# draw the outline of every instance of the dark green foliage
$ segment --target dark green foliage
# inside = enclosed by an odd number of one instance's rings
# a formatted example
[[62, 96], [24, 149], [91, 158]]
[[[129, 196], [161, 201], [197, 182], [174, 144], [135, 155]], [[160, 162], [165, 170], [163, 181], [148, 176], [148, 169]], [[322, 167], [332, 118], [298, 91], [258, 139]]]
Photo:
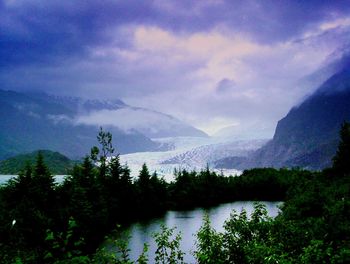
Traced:
[[157, 173], [150, 174], [146, 165], [147, 164], [143, 164], [142, 168], [139, 174], [139, 176], [135, 183], [135, 185], [138, 197], [138, 206], [139, 210], [138, 211], [141, 217], [150, 216], [158, 214], [161, 212], [164, 212], [167, 200], [167, 190], [168, 184], [163, 180], [158, 178]]
[[58, 232], [56, 233], [48, 229], [46, 234], [46, 241], [48, 245], [48, 249], [43, 259], [47, 262], [54, 262], [57, 257], [61, 257], [66, 260], [71, 260], [83, 254], [79, 249], [82, 244], [84, 244], [84, 239], [77, 239], [75, 232], [77, 225], [73, 218], [69, 218], [68, 227], [66, 232]]
[[[224, 226], [225, 230], [221, 234], [211, 228], [209, 219], [205, 218], [201, 228], [197, 234], [197, 251], [194, 253], [198, 263], [303, 263], [349, 263], [350, 259], [350, 251], [349, 247], [350, 235], [350, 225], [349, 208], [344, 208], [346, 201], [340, 208], [331, 197], [333, 204], [324, 204], [323, 211], [319, 216], [305, 216], [295, 213], [294, 207], [296, 202], [300, 200], [304, 200], [305, 196], [310, 196], [306, 192], [310, 186], [310, 185], [296, 196], [291, 199], [286, 200], [279, 216], [275, 219], [268, 217], [264, 206], [259, 203], [255, 204], [255, 210], [249, 217], [244, 210], [239, 214], [233, 212], [230, 218], [226, 221]], [[332, 207], [332, 220], [337, 219], [337, 223], [330, 221], [328, 209]], [[336, 186], [325, 186], [321, 192], [327, 192]], [[349, 196], [345, 199], [349, 200]]]
[[289, 187], [294, 185], [299, 181], [303, 181], [311, 177], [312, 173], [304, 170], [294, 169], [279, 169], [279, 170], [271, 168], [256, 168], [258, 169], [245, 170], [241, 176], [242, 177], [238, 177], [232, 178], [232, 185], [236, 187], [236, 199], [245, 200], [284, 200]]
[[180, 264], [184, 263], [183, 260], [184, 253], [180, 249], [181, 234], [174, 235], [175, 228], [168, 228], [164, 225], [161, 225], [161, 232], [154, 234], [154, 238], [156, 242], [157, 246], [155, 260], [155, 264], [174, 264], [178, 263]]
[[[319, 173], [309, 173], [301, 172], [297, 175], [292, 176], [289, 189], [279, 215], [274, 219], [269, 218], [264, 207], [260, 204], [255, 204], [255, 210], [249, 218], [244, 210], [239, 214], [233, 212], [230, 218], [225, 224], [223, 233], [217, 233], [211, 229], [209, 221], [205, 219], [202, 227], [197, 235], [199, 248], [195, 255], [199, 263], [311, 263], [350, 263], [350, 177], [346, 170], [348, 164], [341, 161], [348, 159], [349, 144], [345, 144], [348, 133], [348, 124], [343, 124], [341, 140], [333, 168]], [[246, 176], [250, 173], [256, 174], [255, 170], [245, 172]], [[257, 177], [257, 183], [261, 182]], [[221, 256], [225, 256], [223, 260]]]
[[223, 238], [222, 234], [217, 233], [210, 225], [209, 217], [206, 213], [203, 220], [203, 224], [200, 229], [196, 235], [197, 241], [196, 245], [197, 249], [194, 254], [199, 264], [216, 264], [225, 263], [226, 257], [223, 251]]
[[[105, 235], [114, 227], [116, 222], [125, 223], [143, 218], [152, 217], [172, 208], [191, 208], [197, 206], [210, 206], [223, 202], [231, 201], [240, 197], [239, 192], [240, 188], [247, 188], [251, 184], [252, 195], [240, 195], [245, 199], [262, 199], [266, 194], [255, 195], [254, 188], [268, 187], [269, 182], [260, 183], [264, 178], [255, 177], [251, 175], [265, 174], [271, 174], [270, 179], [275, 178], [278, 183], [279, 170], [265, 169], [258, 171], [246, 171], [241, 177], [225, 177], [214, 173], [207, 169], [198, 173], [183, 171], [177, 173], [175, 181], [171, 183], [167, 183], [158, 177], [156, 173], [150, 174], [145, 163], [136, 182], [132, 181], [128, 167], [120, 165], [119, 156], [111, 157], [109, 152], [100, 152], [99, 148], [94, 148], [92, 157], [86, 156], [82, 163], [75, 166], [63, 184], [55, 186], [51, 175], [43, 162], [43, 157], [39, 153], [36, 164], [33, 169], [29, 164], [18, 178], [5, 185], [0, 192], [1, 205], [0, 210], [4, 212], [11, 211], [11, 216], [1, 216], [2, 227], [1, 232], [2, 244], [0, 250], [8, 253], [3, 257], [11, 262], [18, 255], [23, 261], [31, 258], [48, 262], [59, 261], [66, 259], [70, 261], [85, 261], [84, 257], [80, 260], [75, 252], [91, 255], [103, 240]], [[13, 219], [17, 220], [16, 227], [23, 226], [14, 237], [10, 224]], [[16, 248], [23, 248], [23, 255], [7, 248], [11, 245], [16, 245]], [[177, 242], [171, 242], [169, 235], [169, 245], [177, 252]], [[105, 167], [95, 166], [93, 160], [101, 164], [105, 160]], [[70, 231], [72, 220], [74, 218], [74, 232]], [[145, 255], [139, 259], [141, 264], [146, 259]], [[174, 259], [173, 253], [169, 253], [169, 258]], [[163, 238], [169, 233], [163, 230]], [[288, 180], [284, 179], [283, 183], [288, 186]], [[292, 175], [299, 172], [288, 171]], [[102, 252], [99, 257], [104, 258]], [[181, 255], [177, 255], [178, 261]]]
[[[46, 235], [46, 230], [53, 224], [53, 220], [57, 217], [55, 209], [55, 203], [54, 180], [44, 163], [42, 154], [39, 151], [35, 165], [33, 169], [28, 165], [25, 171], [19, 175], [19, 177], [12, 180], [4, 187], [1, 190], [0, 198], [1, 206], [1, 217], [0, 236], [1, 240], [0, 245], [6, 249], [1, 248], [1, 252], [6, 252], [4, 259], [0, 259], [0, 262], [6, 263], [17, 256], [27, 261], [34, 261], [34, 259], [41, 259], [44, 251], [44, 243]], [[15, 247], [16, 251], [11, 248]]]
[[71, 160], [65, 156], [57, 152], [53, 152], [48, 150], [40, 150], [27, 154], [19, 155], [6, 160], [0, 161], [0, 174], [19, 174], [26, 164], [27, 163], [33, 165], [39, 152], [42, 154], [45, 160], [45, 164], [50, 168], [51, 173], [56, 174], [60, 174], [64, 175], [68, 173], [74, 166], [77, 162]]
[[340, 133], [340, 141], [338, 149], [336, 154], [334, 158], [333, 159], [333, 168], [340, 174], [349, 174], [350, 172], [350, 123], [346, 122], [345, 121], [342, 125]]
[[[114, 228], [116, 223], [128, 223], [141, 218], [152, 217], [169, 209], [209, 206], [235, 200], [284, 200], [280, 215], [274, 219], [269, 218], [264, 207], [257, 203], [254, 211], [250, 217], [243, 210], [239, 215], [234, 211], [225, 224], [223, 233], [219, 233], [212, 229], [208, 218], [204, 218], [204, 223], [197, 235], [197, 249], [194, 253], [198, 263], [350, 263], [350, 179], [346, 161], [349, 153], [348, 124], [344, 124], [342, 131], [342, 138], [333, 168], [316, 173], [296, 169], [292, 170], [267, 168], [247, 170], [239, 177], [227, 177], [211, 172], [208, 168], [198, 173], [184, 171], [176, 172], [174, 181], [168, 184], [155, 173], [151, 175], [146, 165], [142, 167], [139, 177], [133, 183], [128, 166], [120, 166], [119, 155], [112, 157], [111, 135], [101, 130], [99, 136], [100, 148], [93, 148], [92, 155], [85, 158], [82, 164], [77, 164], [62, 185], [55, 185], [53, 177], [44, 163], [43, 155], [39, 152], [34, 166], [28, 164], [18, 177], [9, 181], [6, 185], [0, 186], [0, 263], [130, 263], [126, 241], [118, 240], [119, 255], [111, 254], [104, 250], [97, 250], [107, 233]], [[161, 233], [154, 236], [158, 246], [155, 263], [181, 263], [184, 255], [180, 249], [180, 235], [174, 235], [173, 230], [162, 227]], [[147, 263], [147, 245], [137, 263]]]
[[201, 206], [206, 207], [215, 205], [220, 203], [238, 200], [264, 200], [279, 201], [285, 199], [288, 188], [300, 180], [302, 181], [311, 177], [312, 173], [303, 170], [295, 169], [282, 169], [265, 168], [259, 169], [245, 170], [241, 176], [232, 177], [227, 177], [214, 173], [207, 169], [200, 172], [188, 172], [184, 170], [175, 172], [175, 181], [170, 184], [168, 188], [169, 191], [171, 207], [177, 209], [185, 209], [192, 208], [196, 206]]
[[[191, 208], [197, 206], [209, 206], [237, 199], [270, 199], [269, 196], [255, 196], [259, 187], [267, 188], [270, 181], [263, 184], [257, 184], [265, 178], [254, 177], [254, 175], [265, 174], [269, 171], [275, 177], [279, 172], [275, 170], [247, 171], [240, 177], [224, 177], [211, 172], [207, 169], [199, 173], [183, 171], [177, 173], [175, 181], [169, 184], [158, 177], [156, 173], [150, 174], [145, 164], [140, 173], [140, 177], [133, 184], [128, 167], [120, 165], [119, 156], [111, 157], [108, 151], [102, 152], [96, 146], [92, 152], [92, 158], [86, 157], [81, 164], [74, 167], [70, 175], [63, 184], [55, 187], [54, 201], [55, 221], [50, 221], [57, 226], [52, 228], [61, 229], [66, 227], [69, 218], [73, 217], [77, 223], [76, 234], [89, 242], [83, 247], [84, 252], [90, 252], [94, 250], [105, 234], [116, 222], [125, 223], [135, 219], [154, 216], [171, 208]], [[29, 165], [19, 177], [21, 183], [19, 191], [25, 193], [28, 184], [34, 174], [43, 174], [48, 171], [43, 165], [41, 156], [38, 158], [39, 164], [33, 171]], [[110, 144], [108, 148], [112, 148], [108, 133], [105, 137], [101, 131], [100, 138], [101, 145]], [[99, 161], [109, 159], [104, 168], [94, 166], [92, 160]], [[250, 195], [239, 195], [239, 189], [248, 188], [249, 184], [252, 191]], [[38, 186], [45, 184], [45, 180], [39, 180]], [[38, 198], [37, 200], [38, 205], [43, 203]], [[49, 180], [48, 185], [52, 185], [52, 180]], [[279, 195], [273, 197], [280, 199]]]

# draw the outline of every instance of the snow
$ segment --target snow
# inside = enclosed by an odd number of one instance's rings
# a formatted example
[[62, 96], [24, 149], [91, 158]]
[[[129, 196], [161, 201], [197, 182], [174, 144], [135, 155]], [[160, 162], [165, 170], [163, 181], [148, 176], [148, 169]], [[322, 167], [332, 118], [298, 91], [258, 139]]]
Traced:
[[175, 169], [179, 170], [184, 169], [191, 171], [199, 171], [204, 169], [208, 166], [212, 170], [225, 175], [239, 175], [241, 171], [233, 169], [232, 170], [222, 169], [213, 169], [212, 166], [213, 162], [219, 159], [232, 156], [243, 156], [263, 145], [267, 141], [263, 140], [252, 140], [229, 142], [220, 143], [214, 138], [192, 137], [172, 137], [168, 138], [160, 138], [155, 140], [161, 143], [169, 145], [171, 150], [154, 152], [142, 152], [120, 155], [120, 160], [122, 164], [127, 164], [131, 171], [132, 176], [136, 178], [142, 166], [145, 162], [151, 174], [155, 171], [157, 172], [158, 176], [162, 177], [167, 181], [173, 180]]

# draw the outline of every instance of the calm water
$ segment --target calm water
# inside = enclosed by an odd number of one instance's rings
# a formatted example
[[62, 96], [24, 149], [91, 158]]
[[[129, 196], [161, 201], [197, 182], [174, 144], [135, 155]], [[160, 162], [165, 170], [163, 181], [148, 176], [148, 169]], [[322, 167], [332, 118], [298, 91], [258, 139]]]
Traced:
[[[202, 224], [203, 217], [206, 211], [210, 218], [212, 226], [218, 231], [223, 231], [223, 227], [224, 221], [228, 219], [233, 209], [239, 212], [244, 208], [250, 216], [253, 210], [253, 202], [239, 201], [241, 202], [236, 202], [224, 204], [208, 209], [204, 209], [200, 208], [189, 211], [168, 211], [163, 217], [151, 220], [147, 222], [140, 222], [133, 224], [124, 231], [130, 234], [129, 242], [130, 254], [131, 259], [136, 260], [142, 251], [145, 242], [149, 245], [148, 255], [151, 264], [154, 258], [154, 254], [156, 247], [153, 237], [153, 234], [160, 231], [160, 225], [165, 224], [168, 228], [176, 227], [176, 233], [181, 232], [182, 237], [181, 248], [186, 254], [184, 258], [186, 263], [196, 263], [191, 253], [195, 250], [195, 235]], [[265, 205], [270, 216], [275, 217], [279, 211], [278, 206], [281, 202], [263, 202]], [[0, 184], [6, 183], [9, 179], [17, 175], [0, 175]], [[55, 179], [57, 183], [63, 182], [65, 175], [56, 175]], [[107, 243], [105, 247], [110, 247], [111, 245]]]
[[[196, 249], [194, 243], [195, 239], [194, 235], [199, 229], [202, 224], [202, 220], [205, 212], [208, 212], [212, 225], [217, 231], [223, 231], [223, 224], [226, 219], [228, 219], [233, 209], [239, 213], [243, 207], [247, 212], [249, 216], [253, 209], [253, 202], [234, 202], [225, 204], [209, 209], [204, 209], [200, 208], [189, 211], [170, 211], [166, 213], [164, 217], [145, 222], [135, 223], [125, 230], [132, 236], [129, 240], [130, 255], [131, 259], [136, 260], [141, 253], [143, 248], [143, 244], [146, 243], [150, 246], [148, 253], [150, 264], [154, 258], [154, 254], [156, 247], [152, 234], [155, 232], [159, 232], [161, 224], [165, 224], [168, 227], [177, 227], [177, 232], [180, 231], [182, 235], [181, 248], [186, 254], [185, 259], [185, 263], [195, 263], [194, 257], [190, 254]], [[277, 206], [281, 203], [279, 202], [262, 202], [265, 204], [270, 216], [275, 217], [279, 210]]]
[[[17, 177], [17, 175], [0, 175], [0, 185], [5, 183], [10, 179], [14, 177]], [[61, 183], [63, 182], [65, 177], [67, 176], [65, 175], [56, 175], [54, 176], [55, 178], [55, 182], [57, 183]]]

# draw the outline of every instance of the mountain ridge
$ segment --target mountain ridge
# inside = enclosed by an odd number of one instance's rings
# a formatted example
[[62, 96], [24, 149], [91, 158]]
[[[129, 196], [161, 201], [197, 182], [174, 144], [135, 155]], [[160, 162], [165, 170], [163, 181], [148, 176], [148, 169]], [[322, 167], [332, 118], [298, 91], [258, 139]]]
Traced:
[[38, 150], [33, 152], [24, 154], [17, 155], [11, 158], [1, 161], [0, 162], [0, 174], [6, 174], [15, 175], [20, 173], [24, 169], [27, 164], [32, 166], [35, 164], [39, 151], [43, 155], [44, 161], [48, 167], [51, 173], [56, 175], [59, 174], [67, 174], [73, 167], [77, 162], [71, 160], [67, 157], [58, 152], [54, 152], [49, 150]]
[[[57, 151], [73, 159], [79, 158], [89, 153], [91, 147], [98, 144], [96, 137], [99, 129], [99, 125], [89, 125], [72, 123], [76, 114], [72, 102], [62, 103], [44, 96], [38, 96], [10, 91], [6, 91], [0, 90], [0, 160], [23, 153], [33, 151], [37, 149], [48, 149]], [[143, 135], [134, 131], [126, 133], [115, 127], [105, 126], [104, 128], [112, 133], [114, 137], [114, 143], [117, 149], [121, 153], [128, 153], [138, 151], [150, 151], [159, 149], [159, 144], [155, 142]]]
[[[27, 94], [54, 104], [61, 104], [74, 113], [73, 116], [69, 115], [70, 120], [66, 119], [66, 121], [77, 122], [81, 124], [100, 126], [109, 126], [116, 127], [127, 132], [133, 131], [144, 135], [150, 138], [154, 138], [174, 136], [184, 136], [207, 137], [208, 135], [199, 129], [195, 128], [168, 114], [150, 109], [135, 106], [131, 106], [127, 104], [120, 99], [110, 99], [106, 100], [92, 99], [84, 99], [77, 97], [64, 97], [51, 95], [41, 92], [36, 92]], [[59, 121], [63, 121], [62, 117], [58, 116]], [[130, 123], [131, 119], [135, 121], [131, 125]], [[104, 116], [98, 115], [102, 111]], [[111, 116], [108, 118], [104, 117], [107, 115]], [[122, 110], [122, 114], [118, 113]]]
[[246, 169], [256, 167], [300, 167], [315, 170], [319, 170], [331, 165], [331, 161], [336, 151], [339, 136], [339, 132], [342, 122], [350, 120], [350, 68], [348, 64], [347, 67], [336, 73], [328, 79], [310, 96], [300, 104], [289, 111], [287, 115], [278, 122], [273, 139], [261, 148], [246, 158], [229, 159], [217, 161], [217, 163], [224, 164], [228, 167], [233, 167], [237, 169]]

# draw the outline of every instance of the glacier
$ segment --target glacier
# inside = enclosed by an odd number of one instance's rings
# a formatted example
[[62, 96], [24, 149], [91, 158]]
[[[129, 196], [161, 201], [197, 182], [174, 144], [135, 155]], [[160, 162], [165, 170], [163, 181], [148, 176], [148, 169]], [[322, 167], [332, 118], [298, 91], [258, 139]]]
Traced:
[[185, 169], [189, 171], [199, 171], [204, 169], [208, 166], [210, 170], [225, 175], [240, 175], [241, 171], [233, 169], [229, 169], [213, 168], [214, 162], [225, 157], [236, 156], [245, 156], [265, 144], [267, 140], [241, 140], [229, 142], [222, 142], [215, 138], [193, 137], [169, 137], [165, 138], [159, 138], [151, 139], [167, 146], [169, 150], [165, 151], [141, 152], [119, 155], [121, 164], [127, 164], [131, 171], [131, 176], [135, 178], [139, 173], [143, 164], [146, 163], [150, 173], [156, 172], [158, 176], [169, 182], [174, 179], [174, 170], [180, 170]]

